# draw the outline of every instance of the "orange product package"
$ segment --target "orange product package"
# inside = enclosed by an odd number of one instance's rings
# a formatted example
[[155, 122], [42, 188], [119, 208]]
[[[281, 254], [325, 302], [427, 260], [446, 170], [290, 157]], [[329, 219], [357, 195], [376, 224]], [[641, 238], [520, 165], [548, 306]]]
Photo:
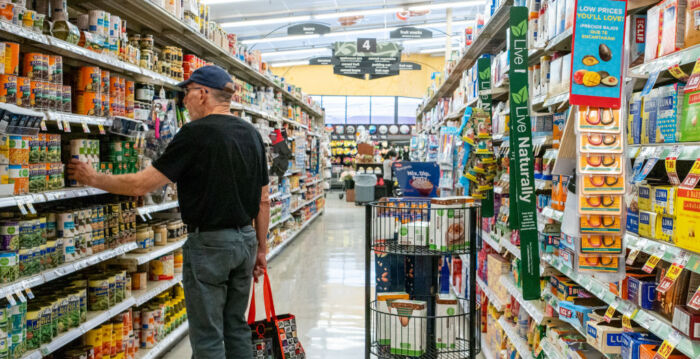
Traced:
[[101, 92], [105, 94], [110, 94], [110, 85], [111, 81], [110, 72], [107, 70], [102, 69], [101, 72]]
[[110, 113], [110, 99], [109, 95], [103, 93], [102, 95], [101, 93], [101, 103], [102, 101], [101, 108], [101, 112], [95, 116], [112, 116], [108, 113]]
[[78, 92], [75, 101], [75, 112], [80, 115], [85, 115], [96, 116], [98, 112], [101, 114], [101, 109], [102, 105], [101, 98], [97, 93], [91, 92]]
[[16, 104], [17, 100], [17, 76], [11, 75], [0, 75], [0, 102], [5, 103]]
[[[45, 73], [44, 68], [44, 55], [40, 53], [34, 52], [29, 53], [25, 53], [23, 58], [22, 75], [34, 80], [48, 80], [44, 76]], [[46, 65], [48, 66], [48, 62]]]
[[17, 77], [17, 105], [19, 106], [28, 107], [32, 106], [31, 99], [31, 82], [29, 78], [25, 77]]
[[22, 165], [9, 165], [9, 179], [10, 183], [14, 184], [14, 195], [23, 195], [29, 193], [29, 165], [26, 164]]
[[91, 66], [84, 66], [79, 69], [76, 91], [83, 92], [88, 92], [99, 93], [101, 88], [101, 71], [99, 67]]
[[19, 63], [20, 47], [18, 43], [6, 42], [5, 45], [5, 74], [14, 75], [19, 75]]

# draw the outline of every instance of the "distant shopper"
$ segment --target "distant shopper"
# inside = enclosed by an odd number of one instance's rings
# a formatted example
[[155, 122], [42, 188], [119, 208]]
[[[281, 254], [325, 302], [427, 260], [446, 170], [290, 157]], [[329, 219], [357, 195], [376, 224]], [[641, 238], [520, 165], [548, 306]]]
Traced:
[[393, 196], [393, 183], [394, 181], [392, 165], [397, 160], [397, 154], [394, 149], [390, 149], [384, 157], [383, 166], [383, 177], [386, 188], [386, 192], [388, 196]]
[[252, 125], [230, 114], [230, 103], [234, 91], [230, 75], [217, 66], [206, 66], [194, 72], [188, 80], [178, 84], [185, 89], [184, 104], [188, 110], [192, 120], [179, 131], [160, 158], [151, 166], [136, 174], [110, 175], [96, 173], [90, 165], [73, 159], [68, 168], [69, 177], [87, 185], [118, 194], [134, 196], [144, 195], [171, 182], [177, 183], [178, 195], [183, 221], [188, 225], [189, 237], [183, 248], [184, 259], [183, 276], [190, 337], [194, 358], [252, 358], [252, 349], [250, 331], [245, 317], [249, 296], [252, 275], [259, 276], [266, 267], [266, 245], [270, 206], [268, 186], [269, 181], [265, 149], [261, 136]]

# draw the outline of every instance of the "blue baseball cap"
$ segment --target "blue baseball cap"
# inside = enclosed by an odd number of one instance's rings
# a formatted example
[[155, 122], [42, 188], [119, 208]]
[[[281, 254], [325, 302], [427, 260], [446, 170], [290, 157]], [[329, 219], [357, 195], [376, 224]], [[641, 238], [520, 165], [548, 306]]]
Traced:
[[177, 86], [183, 88], [191, 83], [195, 83], [215, 89], [222, 90], [229, 90], [233, 92], [232, 80], [230, 75], [221, 67], [213, 65], [209, 65], [200, 68], [193, 72], [189, 78], [189, 79], [179, 83]]

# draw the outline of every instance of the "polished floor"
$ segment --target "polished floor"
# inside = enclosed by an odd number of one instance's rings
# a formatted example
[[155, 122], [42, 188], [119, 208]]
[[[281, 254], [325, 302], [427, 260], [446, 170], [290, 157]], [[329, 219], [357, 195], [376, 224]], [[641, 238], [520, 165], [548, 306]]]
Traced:
[[[296, 316], [301, 340], [309, 359], [325, 358], [342, 359], [355, 359], [363, 357], [364, 343], [364, 209], [338, 199], [337, 192], [329, 192], [325, 212], [275, 258], [268, 264], [277, 313], [291, 313]], [[164, 357], [168, 359], [191, 358], [190, 338], [185, 338]], [[256, 292], [258, 299], [258, 318], [262, 317], [262, 289], [258, 285]]]

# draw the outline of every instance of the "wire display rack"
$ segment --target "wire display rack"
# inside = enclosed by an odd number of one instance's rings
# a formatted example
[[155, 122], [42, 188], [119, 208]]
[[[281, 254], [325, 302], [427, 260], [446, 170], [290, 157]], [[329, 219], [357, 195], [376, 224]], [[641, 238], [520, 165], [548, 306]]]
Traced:
[[431, 204], [430, 199], [399, 198], [386, 198], [365, 206], [365, 299], [366, 303], [365, 316], [365, 358], [397, 358], [448, 359], [475, 358], [480, 351], [480, 315], [476, 304], [476, 256], [479, 246], [480, 206], [472, 203], [456, 203], [445, 205]]

